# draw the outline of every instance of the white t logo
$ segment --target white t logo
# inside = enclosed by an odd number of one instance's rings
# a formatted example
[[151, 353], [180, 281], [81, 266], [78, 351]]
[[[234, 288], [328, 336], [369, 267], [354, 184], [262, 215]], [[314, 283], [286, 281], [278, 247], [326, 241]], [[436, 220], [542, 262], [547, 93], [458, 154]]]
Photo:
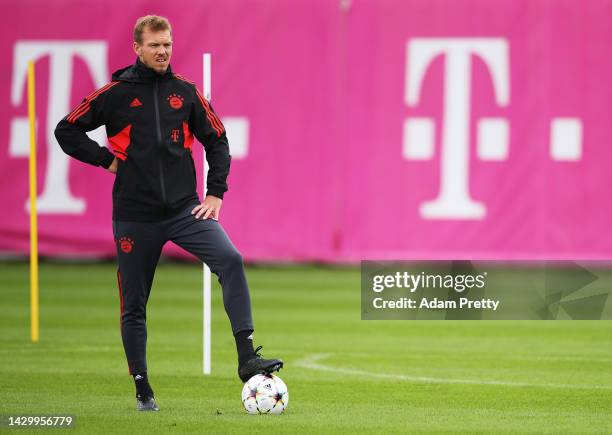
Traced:
[[[37, 60], [48, 55], [50, 59], [49, 66], [49, 89], [45, 138], [47, 145], [47, 163], [43, 191], [38, 200], [38, 208], [41, 213], [84, 213], [86, 206], [84, 199], [72, 197], [69, 186], [69, 158], [60, 148], [53, 134], [57, 122], [70, 111], [70, 96], [73, 67], [73, 57], [78, 56], [83, 60], [91, 72], [95, 88], [102, 87], [108, 81], [107, 58], [107, 44], [103, 41], [84, 42], [64, 41], [18, 41], [15, 46], [12, 80], [11, 102], [15, 107], [22, 104], [27, 74], [27, 62]], [[17, 117], [11, 120], [10, 155], [14, 157], [28, 157], [28, 117]], [[106, 140], [103, 127], [88, 134], [93, 139], [104, 147]], [[44, 141], [39, 136], [38, 142]]]
[[[420, 211], [424, 219], [483, 219], [486, 214], [485, 205], [472, 199], [469, 193], [469, 144], [471, 77], [471, 55], [480, 57], [491, 73], [496, 104], [503, 107], [508, 105], [510, 92], [509, 86], [508, 47], [507, 41], [502, 38], [416, 38], [407, 42], [405, 100], [408, 106], [416, 106], [419, 101], [421, 83], [430, 64], [439, 55], [445, 55], [444, 86], [444, 104], [441, 149], [440, 190], [437, 198], [422, 204]], [[502, 160], [506, 158], [508, 141], [508, 125], [506, 120], [501, 118], [490, 118], [479, 121], [479, 158], [489, 160]], [[433, 154], [433, 121], [428, 118], [410, 118], [404, 122], [404, 157], [412, 159], [429, 159]]]

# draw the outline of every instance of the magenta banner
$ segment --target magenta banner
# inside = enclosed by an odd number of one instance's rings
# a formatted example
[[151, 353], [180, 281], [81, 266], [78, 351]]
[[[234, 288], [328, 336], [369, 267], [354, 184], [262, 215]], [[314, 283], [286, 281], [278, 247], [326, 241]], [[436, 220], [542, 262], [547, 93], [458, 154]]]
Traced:
[[[5, 102], [0, 123], [0, 175], [4, 212], [0, 227], [0, 252], [25, 255], [29, 248], [27, 92], [27, 61], [35, 60], [37, 81], [38, 199], [41, 254], [53, 256], [112, 256], [115, 250], [111, 227], [112, 174], [64, 156], [52, 133], [57, 122], [91, 92], [109, 82], [112, 72], [134, 62], [131, 34], [135, 19], [151, 12], [169, 17], [174, 29], [173, 70], [202, 85], [202, 53], [212, 52], [212, 103], [227, 128], [233, 162], [220, 220], [246, 259], [343, 261], [428, 258], [531, 259], [541, 258], [612, 259], [612, 194], [612, 121], [612, 56], [612, 3], [604, 1], [491, 1], [487, 0], [369, 1], [177, 1], [171, 4], [159, 1], [49, 1], [2, 1], [7, 18], [1, 43], [4, 55], [0, 96]], [[102, 130], [90, 133], [95, 140], [107, 144]], [[197, 165], [202, 166], [202, 146], [194, 147]], [[167, 253], [187, 256], [169, 243]]]

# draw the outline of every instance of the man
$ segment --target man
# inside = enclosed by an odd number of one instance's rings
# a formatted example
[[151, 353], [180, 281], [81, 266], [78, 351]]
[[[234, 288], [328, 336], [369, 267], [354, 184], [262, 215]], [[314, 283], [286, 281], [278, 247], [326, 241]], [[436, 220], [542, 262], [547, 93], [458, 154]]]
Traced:
[[[163, 17], [149, 15], [136, 20], [133, 48], [137, 56], [135, 64], [115, 72], [110, 83], [92, 93], [57, 125], [55, 135], [64, 152], [83, 162], [104, 168], [115, 175], [113, 190], [113, 228], [117, 252], [122, 339], [130, 373], [136, 382], [137, 410], [158, 410], [153, 391], [148, 382], [146, 356], [146, 307], [156, 267], [163, 245], [169, 240], [204, 261], [218, 277], [223, 290], [224, 306], [230, 320], [238, 351], [238, 375], [244, 382], [257, 373], [270, 373], [284, 366], [280, 359], [263, 359], [252, 343], [253, 326], [249, 292], [240, 255], [218, 222], [220, 210], [230, 166], [229, 148], [224, 127], [212, 108], [193, 83], [171, 70], [172, 36], [170, 23]], [[204, 145], [209, 166], [206, 197], [201, 204], [196, 191], [196, 176], [192, 153], [194, 136]], [[114, 154], [87, 137], [86, 132], [104, 126]]]

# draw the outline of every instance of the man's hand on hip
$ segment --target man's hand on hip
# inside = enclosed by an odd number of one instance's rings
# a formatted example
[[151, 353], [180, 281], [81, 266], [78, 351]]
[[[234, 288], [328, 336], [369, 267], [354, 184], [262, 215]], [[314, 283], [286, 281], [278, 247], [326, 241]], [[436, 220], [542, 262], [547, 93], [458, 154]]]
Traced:
[[117, 158], [114, 158], [113, 163], [112, 161], [111, 165], [106, 169], [110, 172], [114, 174], [118, 173], [117, 172], [118, 164]]
[[217, 221], [219, 218], [220, 209], [223, 201], [219, 198], [211, 195], [207, 195], [204, 202], [194, 208], [191, 213], [192, 215], [195, 214], [195, 219], [208, 219], [209, 217]]

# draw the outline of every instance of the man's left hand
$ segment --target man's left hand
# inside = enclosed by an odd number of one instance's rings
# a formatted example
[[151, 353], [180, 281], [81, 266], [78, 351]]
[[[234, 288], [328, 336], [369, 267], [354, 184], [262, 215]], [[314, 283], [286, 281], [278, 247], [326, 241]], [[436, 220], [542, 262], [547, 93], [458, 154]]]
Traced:
[[219, 217], [220, 209], [223, 201], [219, 198], [211, 195], [207, 195], [204, 200], [204, 202], [194, 208], [191, 213], [193, 216], [195, 213], [195, 219], [206, 219], [211, 218], [218, 221]]

